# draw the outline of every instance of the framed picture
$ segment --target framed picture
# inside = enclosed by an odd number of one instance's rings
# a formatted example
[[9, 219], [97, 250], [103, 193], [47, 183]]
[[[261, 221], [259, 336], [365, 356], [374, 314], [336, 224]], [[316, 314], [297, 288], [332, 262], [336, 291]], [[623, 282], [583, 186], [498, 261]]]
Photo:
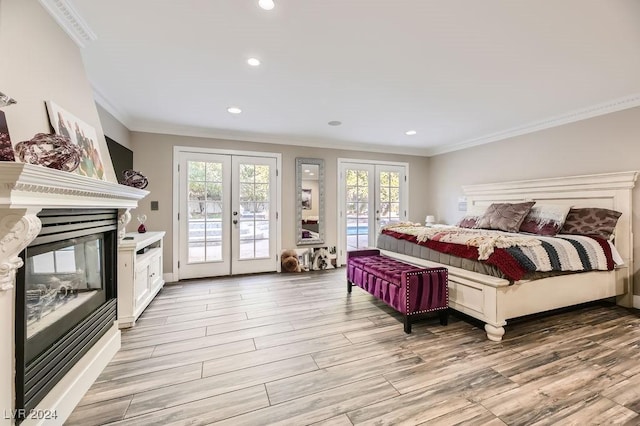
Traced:
[[15, 157], [13, 147], [10, 139], [9, 132], [4, 112], [0, 111], [0, 161], [15, 161]]
[[69, 138], [72, 142], [80, 147], [82, 154], [80, 165], [75, 172], [82, 175], [98, 179], [105, 180], [105, 175], [104, 168], [98, 146], [97, 134], [94, 128], [51, 101], [46, 101], [47, 109], [51, 125], [55, 133]]
[[305, 210], [311, 210], [312, 208], [312, 194], [311, 189], [302, 189], [301, 191], [302, 209]]

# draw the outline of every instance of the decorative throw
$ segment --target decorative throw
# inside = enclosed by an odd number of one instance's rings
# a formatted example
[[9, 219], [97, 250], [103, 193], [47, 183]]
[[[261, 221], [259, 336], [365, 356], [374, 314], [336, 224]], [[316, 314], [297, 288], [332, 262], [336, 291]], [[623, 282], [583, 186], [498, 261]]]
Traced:
[[607, 241], [601, 238], [575, 235], [560, 235], [549, 237], [505, 233], [500, 231], [474, 230], [452, 227], [439, 227], [427, 228], [415, 226], [388, 227], [382, 232], [397, 239], [407, 240], [440, 252], [464, 258], [483, 261], [499, 268], [509, 280], [516, 281], [523, 279], [529, 272], [612, 270], [614, 265], [611, 249]]

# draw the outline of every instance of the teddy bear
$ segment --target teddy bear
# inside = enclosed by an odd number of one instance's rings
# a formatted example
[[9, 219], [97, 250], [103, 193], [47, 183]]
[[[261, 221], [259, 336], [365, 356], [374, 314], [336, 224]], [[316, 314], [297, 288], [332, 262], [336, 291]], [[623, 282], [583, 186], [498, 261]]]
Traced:
[[301, 266], [299, 263], [297, 253], [295, 250], [283, 250], [281, 257], [282, 272], [301, 272], [302, 270]]

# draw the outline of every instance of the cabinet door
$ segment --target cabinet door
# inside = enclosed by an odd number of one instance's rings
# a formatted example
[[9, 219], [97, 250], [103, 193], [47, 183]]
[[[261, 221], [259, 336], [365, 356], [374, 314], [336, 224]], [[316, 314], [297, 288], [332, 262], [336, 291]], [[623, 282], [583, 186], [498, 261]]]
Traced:
[[161, 267], [162, 263], [162, 257], [159, 252], [159, 254], [153, 257], [150, 261], [149, 270], [148, 268], [149, 277], [148, 275], [149, 281], [149, 285], [150, 291], [154, 291], [162, 282], [162, 271]]
[[137, 267], [134, 288], [134, 305], [137, 309], [142, 303], [143, 305], [149, 291], [149, 266], [147, 263], [146, 265]]

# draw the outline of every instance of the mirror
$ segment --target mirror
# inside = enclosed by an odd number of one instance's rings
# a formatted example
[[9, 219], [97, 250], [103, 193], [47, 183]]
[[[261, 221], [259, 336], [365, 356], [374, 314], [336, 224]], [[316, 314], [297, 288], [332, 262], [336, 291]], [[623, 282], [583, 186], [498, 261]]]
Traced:
[[324, 160], [320, 159], [304, 158], [296, 158], [296, 183], [297, 205], [297, 224], [296, 228], [298, 245], [317, 244], [324, 244], [325, 234], [324, 201]]

